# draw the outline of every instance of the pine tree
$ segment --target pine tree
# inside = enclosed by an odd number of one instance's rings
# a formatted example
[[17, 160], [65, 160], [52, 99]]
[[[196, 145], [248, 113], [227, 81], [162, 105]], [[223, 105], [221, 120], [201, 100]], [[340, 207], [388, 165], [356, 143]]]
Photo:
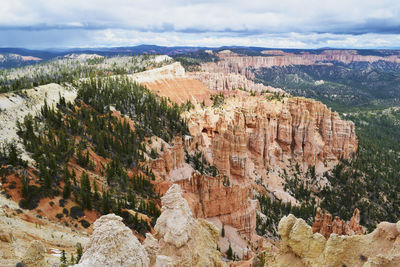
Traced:
[[80, 191], [82, 207], [90, 210], [92, 209], [91, 196], [91, 189], [90, 182], [88, 174], [84, 171], [81, 176], [81, 193]]
[[65, 250], [62, 250], [62, 254], [60, 258], [60, 262], [62, 263], [62, 266], [66, 266], [67, 262], [66, 253], [65, 255]]
[[222, 224], [221, 236], [224, 237], [225, 237], [225, 233], [224, 224]]
[[76, 250], [77, 248], [76, 253], [77, 253], [76, 264], [78, 264], [82, 256], [82, 252], [83, 252], [81, 243], [77, 243], [76, 246]]
[[75, 260], [74, 255], [72, 252], [71, 255], [69, 263], [71, 265], [75, 265], [76, 261]]
[[100, 197], [98, 190], [97, 184], [95, 180], [93, 180], [93, 185], [94, 195], [94, 199], [98, 200]]
[[67, 181], [64, 186], [63, 191], [63, 197], [64, 199], [68, 199], [70, 197], [71, 191], [71, 186], [70, 181]]
[[233, 258], [233, 252], [230, 242], [229, 245], [227, 252], [226, 250], [226, 255], [229, 260], [232, 260]]

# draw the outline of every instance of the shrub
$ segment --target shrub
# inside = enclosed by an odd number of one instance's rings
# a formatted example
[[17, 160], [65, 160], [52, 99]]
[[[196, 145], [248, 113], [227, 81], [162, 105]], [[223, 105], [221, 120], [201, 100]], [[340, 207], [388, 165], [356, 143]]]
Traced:
[[70, 216], [75, 219], [80, 218], [78, 217], [82, 217], [84, 216], [84, 212], [79, 206], [75, 206], [70, 209]]

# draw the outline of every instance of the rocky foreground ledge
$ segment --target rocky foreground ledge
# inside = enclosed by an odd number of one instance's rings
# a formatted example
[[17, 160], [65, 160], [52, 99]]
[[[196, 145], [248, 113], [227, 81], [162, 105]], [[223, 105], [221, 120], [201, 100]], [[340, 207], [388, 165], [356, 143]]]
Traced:
[[135, 266], [139, 267], [154, 266], [226, 266], [221, 260], [220, 254], [217, 248], [218, 233], [213, 225], [203, 220], [194, 219], [187, 202], [182, 196], [181, 188], [175, 184], [170, 187], [165, 196], [162, 197], [162, 214], [158, 219], [155, 226], [155, 236], [149, 233], [146, 236], [146, 240], [141, 244], [129, 228], [124, 225], [121, 217], [111, 214], [105, 215], [99, 218], [94, 224], [94, 231], [79, 263], [75, 267], [84, 267], [101, 266], [105, 267], [120, 266]]
[[[286, 266], [287, 263], [293, 266], [361, 266], [365, 267], [378, 266], [400, 266], [400, 221], [396, 223], [381, 222], [374, 231], [366, 235], [354, 235], [350, 236], [333, 234], [326, 240], [324, 236], [319, 233], [312, 233], [312, 229], [305, 221], [290, 214], [282, 218], [279, 224], [278, 229], [281, 240], [281, 247], [279, 253], [271, 256], [266, 266]], [[297, 258], [295, 263], [293, 258]]]
[[[212, 224], [200, 219], [194, 219], [187, 202], [183, 197], [179, 185], [173, 184], [162, 199], [162, 213], [156, 223], [154, 237], [151, 233], [146, 234], [146, 238], [142, 245], [129, 228], [124, 225], [121, 217], [111, 214], [100, 217], [94, 224], [94, 231], [79, 263], [76, 267], [102, 266], [106, 267], [117, 266], [135, 266], [139, 267], [156, 266], [165, 266], [169, 267], [178, 266], [227, 266], [226, 262], [221, 260], [221, 255], [217, 248], [218, 232]], [[365, 267], [380, 266], [400, 266], [400, 221], [396, 223], [381, 222], [372, 233], [365, 235], [355, 235], [349, 236], [332, 233], [328, 239], [319, 233], [313, 233], [312, 229], [305, 221], [290, 214], [282, 218], [279, 224], [278, 229], [281, 239], [278, 250], [268, 250], [264, 252], [265, 266], [361, 266]], [[25, 266], [46, 266], [44, 259], [44, 246], [38, 241], [33, 241], [22, 260]]]

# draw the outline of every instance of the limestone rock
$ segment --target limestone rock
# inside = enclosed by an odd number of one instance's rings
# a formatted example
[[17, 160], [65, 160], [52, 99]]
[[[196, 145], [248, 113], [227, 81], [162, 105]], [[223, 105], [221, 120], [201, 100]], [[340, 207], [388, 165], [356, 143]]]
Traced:
[[344, 235], [349, 235], [362, 234], [365, 232], [360, 224], [359, 225], [360, 219], [360, 211], [356, 208], [350, 221], [346, 223], [343, 219], [342, 221], [337, 215], [332, 222], [332, 215], [327, 212], [322, 213], [321, 209], [318, 207], [316, 214], [315, 220], [312, 226], [312, 233], [319, 233], [323, 235], [327, 240], [331, 234]]
[[149, 266], [149, 261], [147, 253], [145, 249], [134, 235], [130, 229], [123, 224], [122, 218], [113, 214], [109, 214], [101, 217], [94, 222], [94, 230], [89, 242], [86, 247], [79, 264], [74, 266], [82, 267], [101, 266], [130, 266], [145, 267]]
[[0, 241], [2, 242], [11, 243], [13, 240], [13, 234], [11, 232], [7, 232], [5, 231], [0, 229]]
[[22, 261], [25, 265], [27, 267], [42, 267], [46, 266], [45, 259], [45, 255], [46, 249], [43, 244], [39, 241], [35, 240], [30, 243], [30, 244], [22, 259]]
[[223, 183], [223, 176], [211, 177], [194, 173], [190, 179], [179, 181], [179, 184], [185, 192], [185, 197], [190, 200], [189, 205], [196, 218], [206, 218], [217, 217], [220, 221], [226, 225], [230, 225], [238, 229], [239, 232], [247, 236], [248, 240], [252, 240], [253, 235], [255, 235], [256, 223], [256, 215], [257, 203], [254, 201], [249, 199], [250, 189], [250, 185], [237, 185], [225, 186]]
[[154, 173], [156, 173], [158, 177], [166, 178], [173, 170], [183, 167], [185, 162], [185, 157], [182, 139], [183, 138], [175, 137], [173, 141], [174, 146], [171, 146], [167, 143], [163, 144], [163, 152], [160, 147], [158, 150], [160, 154], [158, 158], [149, 160], [149, 164]]
[[[312, 229], [301, 219], [297, 219], [292, 215], [282, 217], [278, 227], [278, 231], [281, 238], [281, 254], [290, 255], [294, 254], [295, 256], [300, 258], [304, 265], [309, 266], [399, 266], [400, 262], [400, 234], [397, 228], [396, 224], [384, 222], [379, 224], [375, 230], [371, 233], [366, 235], [355, 235], [349, 236], [332, 234], [327, 241], [320, 233], [312, 233]], [[280, 266], [276, 262], [271, 266]]]
[[363, 230], [361, 226], [360, 225], [360, 211], [356, 208], [353, 213], [353, 215], [351, 219], [349, 224], [350, 230], [354, 232], [354, 234], [363, 234]]
[[210, 91], [203, 83], [186, 75], [185, 70], [179, 62], [175, 62], [175, 63], [159, 68], [152, 69], [147, 71], [127, 76], [136, 81], [147, 87], [147, 88], [160, 96], [166, 97], [177, 103], [183, 103], [189, 100], [191, 101], [195, 100], [199, 102], [205, 101], [209, 101]]
[[199, 107], [185, 114], [191, 135], [195, 137], [193, 142], [198, 143], [209, 161], [218, 168], [221, 174], [242, 183], [247, 179], [256, 179], [255, 172], [262, 176], [270, 168], [287, 168], [291, 162], [298, 162], [305, 169], [309, 166], [316, 166], [317, 171], [327, 169], [329, 164], [336, 164], [341, 157], [347, 158], [357, 150], [357, 142], [354, 124], [349, 121], [341, 120], [338, 114], [332, 111], [320, 102], [299, 97], [285, 97], [278, 101], [269, 101], [263, 97], [240, 96], [225, 98], [224, 109], [208, 107], [204, 108]]
[[157, 255], [156, 262], [156, 267], [174, 267], [174, 262], [172, 258], [164, 255]]
[[285, 93], [282, 89], [275, 88], [270, 86], [266, 86], [260, 83], [255, 83], [244, 76], [245, 75], [235, 73], [211, 72], [204, 71], [202, 72], [198, 72], [190, 73], [190, 77], [192, 77], [204, 83], [210, 90], [225, 91], [229, 91], [237, 89], [243, 89], [248, 91], [261, 92], [274, 92]]
[[217, 249], [218, 232], [213, 225], [201, 219], [195, 220], [192, 215], [191, 211], [186, 200], [182, 197], [182, 193], [179, 185], [173, 184], [162, 198], [162, 212], [155, 225], [156, 236], [158, 240], [159, 247], [156, 259], [156, 266], [169, 266], [173, 261], [172, 266], [224, 266], [220, 259], [220, 254]]
[[174, 183], [168, 190], [166, 194], [161, 198], [162, 204], [161, 214], [157, 221], [154, 229], [157, 233], [157, 237], [164, 240], [166, 242], [172, 244], [178, 248], [179, 248], [186, 244], [190, 237], [191, 226], [194, 222], [193, 216], [186, 200], [182, 197], [182, 193], [180, 187]]
[[396, 55], [381, 57], [383, 56], [366, 56], [357, 54], [357, 51], [353, 50], [326, 50], [319, 54], [313, 54], [305, 53], [301, 54], [287, 53], [282, 51], [268, 56], [242, 56], [235, 53], [219, 53], [217, 54], [220, 60], [216, 62], [209, 62], [201, 64], [201, 69], [206, 72], [213, 73], [228, 73], [241, 74], [253, 80], [255, 76], [251, 69], [268, 68], [275, 66], [302, 65], [313, 65], [322, 62], [336, 61], [348, 64], [352, 62], [363, 61], [370, 62], [376, 62], [380, 60], [391, 62], [400, 63], [400, 56]]
[[154, 265], [156, 262], [156, 257], [159, 249], [158, 240], [150, 233], [146, 233], [146, 238], [143, 243], [143, 245], [149, 257], [150, 262], [150, 266], [154, 266]]

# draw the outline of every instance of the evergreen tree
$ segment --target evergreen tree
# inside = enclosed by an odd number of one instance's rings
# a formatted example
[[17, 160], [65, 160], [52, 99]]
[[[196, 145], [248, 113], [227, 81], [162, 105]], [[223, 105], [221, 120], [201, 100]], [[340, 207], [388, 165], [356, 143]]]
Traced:
[[71, 185], [69, 181], [67, 181], [64, 186], [63, 191], [63, 197], [64, 199], [68, 199], [70, 197], [71, 191]]
[[76, 252], [77, 256], [76, 260], [76, 264], [78, 264], [82, 256], [82, 254], [83, 252], [81, 243], [77, 243], [76, 246]]
[[70, 265], [75, 265], [76, 263], [74, 256], [73, 252], [72, 254], [71, 252], [70, 262], [69, 260]]
[[233, 252], [230, 242], [229, 245], [227, 252], [226, 250], [226, 255], [229, 260], [233, 260]]
[[66, 266], [67, 262], [67, 260], [65, 250], [62, 250], [62, 254], [60, 258], [60, 262], [62, 263], [62, 266]]
[[90, 210], [92, 209], [91, 196], [91, 189], [90, 182], [88, 174], [84, 171], [81, 176], [81, 192], [80, 192], [82, 208], [85, 208]]

